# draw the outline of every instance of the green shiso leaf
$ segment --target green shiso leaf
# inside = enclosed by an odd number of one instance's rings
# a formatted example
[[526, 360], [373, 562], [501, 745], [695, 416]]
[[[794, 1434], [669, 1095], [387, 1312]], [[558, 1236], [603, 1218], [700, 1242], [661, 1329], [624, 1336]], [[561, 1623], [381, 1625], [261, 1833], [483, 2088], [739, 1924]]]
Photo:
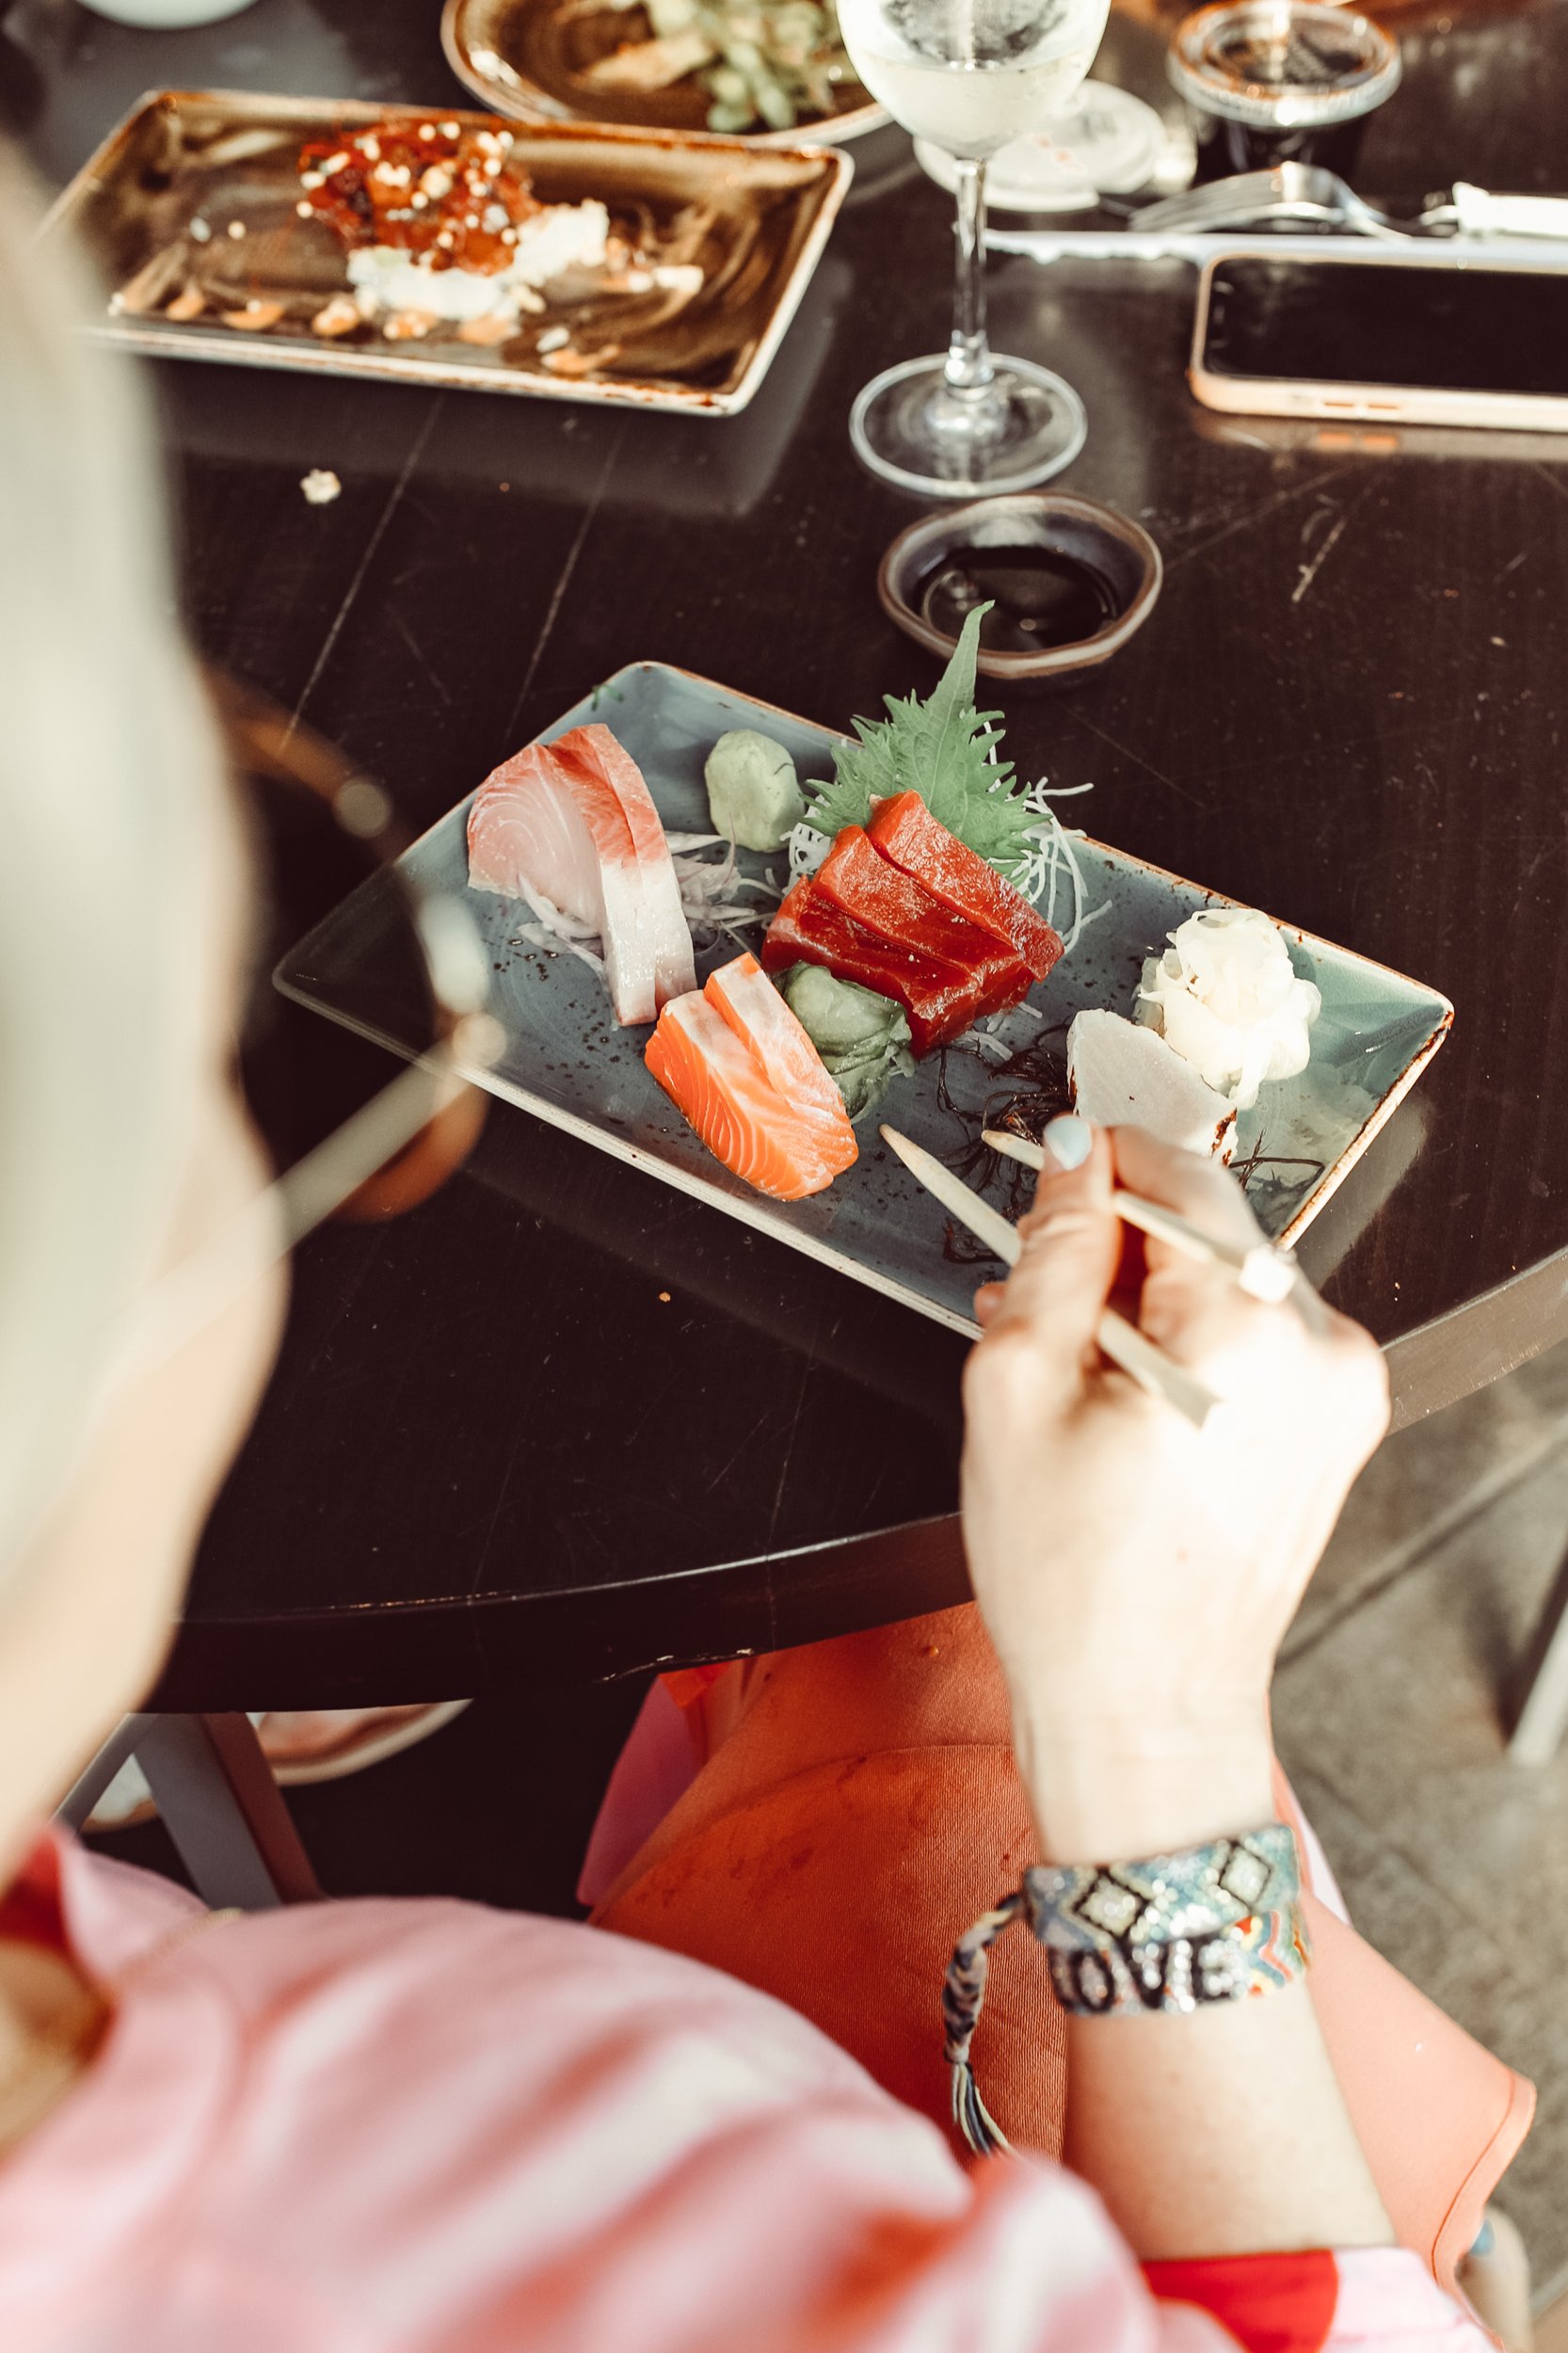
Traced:
[[887, 721], [854, 720], [859, 741], [835, 750], [836, 781], [821, 789], [806, 813], [808, 824], [832, 837], [846, 824], [869, 824], [872, 800], [914, 789], [941, 824], [1012, 880], [1021, 871], [1030, 845], [1026, 838], [1039, 819], [1011, 789], [1013, 763], [987, 757], [1000, 740], [1000, 712], [979, 712], [974, 704], [980, 628], [989, 603], [971, 610], [942, 678], [928, 699], [886, 697]]

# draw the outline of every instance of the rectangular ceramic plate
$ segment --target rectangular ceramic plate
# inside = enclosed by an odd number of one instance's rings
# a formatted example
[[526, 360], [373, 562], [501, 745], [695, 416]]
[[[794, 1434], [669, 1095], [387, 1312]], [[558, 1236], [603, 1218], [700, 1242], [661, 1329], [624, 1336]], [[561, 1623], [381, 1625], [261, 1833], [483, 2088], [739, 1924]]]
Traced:
[[[651, 258], [697, 262], [703, 283], [691, 296], [568, 287], [501, 345], [465, 344], [448, 325], [417, 341], [388, 342], [376, 325], [330, 340], [312, 331], [311, 319], [347, 285], [344, 251], [331, 228], [296, 216], [297, 152], [306, 140], [349, 134], [389, 118], [428, 121], [435, 110], [270, 96], [162, 90], [140, 100], [56, 202], [44, 232], [77, 234], [95, 257], [115, 306], [101, 330], [110, 339], [158, 355], [721, 416], [743, 409], [755, 392], [812, 274], [854, 168], [840, 152], [807, 146], [760, 150], [747, 142], [583, 124], [519, 126], [484, 114], [442, 110], [435, 119], [506, 130], [541, 201], [569, 203], [598, 197]], [[585, 377], [552, 374], [538, 339], [564, 327], [582, 355], [607, 354]], [[281, 316], [259, 328], [225, 324], [249, 302], [282, 305]], [[166, 306], [194, 288], [204, 299], [200, 316], [169, 319]]]
[[[464, 894], [492, 952], [494, 1011], [507, 1046], [494, 1069], [468, 1074], [493, 1093], [959, 1331], [970, 1332], [973, 1288], [994, 1271], [879, 1140], [878, 1116], [962, 1168], [967, 1140], [1014, 1096], [1064, 1093], [1064, 1028], [1082, 1007], [1131, 1012], [1143, 962], [1189, 914], [1228, 901], [1093, 840], [1079, 845], [1089, 906], [1110, 905], [1028, 1000], [1033, 1009], [1006, 1016], [1002, 1044], [1032, 1049], [1032, 1067], [1016, 1073], [959, 1044], [892, 1083], [880, 1112], [859, 1126], [860, 1160], [824, 1193], [795, 1204], [774, 1203], [733, 1176], [709, 1154], [643, 1066], [647, 1030], [616, 1027], [600, 979], [578, 959], [519, 943], [517, 904], [466, 889], [466, 800], [416, 842], [402, 861], [421, 890]], [[1282, 926], [1295, 967], [1323, 993], [1308, 1068], [1297, 1079], [1264, 1087], [1258, 1107], [1240, 1118], [1237, 1160], [1250, 1163], [1246, 1191], [1267, 1233], [1292, 1241], [1326, 1201], [1443, 1040], [1452, 1009], [1439, 993], [1315, 937]], [[708, 831], [703, 760], [726, 729], [754, 726], [787, 744], [803, 777], [829, 777], [835, 733], [680, 670], [643, 663], [623, 669], [544, 732], [543, 742], [594, 718], [609, 726], [639, 763], [668, 831]], [[278, 968], [284, 991], [397, 1051], [417, 1052], [421, 1030], [393, 946], [400, 931], [393, 886], [375, 877], [334, 910]], [[698, 978], [737, 951], [722, 942], [698, 957]], [[744, 855], [748, 872], [781, 875], [785, 861]], [[995, 1172], [991, 1198], [1009, 1207], [1011, 1172]]]

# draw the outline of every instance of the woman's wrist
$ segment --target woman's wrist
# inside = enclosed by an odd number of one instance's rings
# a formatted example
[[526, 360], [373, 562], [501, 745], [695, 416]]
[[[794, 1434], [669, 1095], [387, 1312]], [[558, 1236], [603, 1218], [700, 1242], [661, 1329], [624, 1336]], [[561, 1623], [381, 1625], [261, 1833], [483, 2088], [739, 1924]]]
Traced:
[[1051, 1727], [1044, 1734], [1022, 1722], [1014, 1729], [1018, 1764], [1033, 1814], [1043, 1861], [1057, 1863], [1125, 1860], [1169, 1852], [1247, 1831], [1275, 1817], [1272, 1753], [1261, 1706], [1254, 1722], [1165, 1730], [1150, 1725]]

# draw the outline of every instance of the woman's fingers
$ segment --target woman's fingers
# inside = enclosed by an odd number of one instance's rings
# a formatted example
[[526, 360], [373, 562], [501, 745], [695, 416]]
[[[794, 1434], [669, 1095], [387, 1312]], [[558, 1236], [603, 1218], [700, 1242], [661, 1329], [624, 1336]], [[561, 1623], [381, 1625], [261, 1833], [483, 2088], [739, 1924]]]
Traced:
[[1018, 1226], [1023, 1250], [997, 1303], [982, 1313], [987, 1329], [981, 1351], [1008, 1336], [1010, 1344], [1027, 1345], [1037, 1359], [1033, 1377], [1060, 1401], [1078, 1390], [1085, 1365], [1093, 1361], [1096, 1330], [1120, 1257], [1121, 1228], [1112, 1206], [1112, 1161], [1108, 1137], [1075, 1119], [1057, 1123], [1058, 1139], [1047, 1131], [1048, 1153], [1055, 1143], [1070, 1155], [1087, 1149], [1080, 1166], [1048, 1165], [1039, 1178], [1033, 1205]]
[[[1236, 1182], [1224, 1168], [1130, 1128], [1102, 1132], [1072, 1118], [1047, 1129], [1048, 1166], [1040, 1177], [1033, 1206], [1018, 1225], [1023, 1253], [1007, 1284], [988, 1283], [977, 1291], [974, 1311], [991, 1357], [1024, 1350], [1028, 1386], [1040, 1410], [1059, 1409], [1081, 1391], [1084, 1374], [1099, 1365], [1096, 1330], [1122, 1259], [1127, 1234], [1112, 1207], [1116, 1186], [1169, 1207], [1205, 1233], [1249, 1248], [1264, 1239]], [[1241, 1289], [1232, 1267], [1147, 1238], [1141, 1242], [1146, 1270], [1135, 1315], [1148, 1337], [1230, 1398], [1248, 1397], [1260, 1380], [1280, 1379], [1304, 1347], [1324, 1347], [1338, 1323], [1303, 1283], [1284, 1305], [1265, 1305]], [[1077, 1167], [1062, 1165], [1062, 1156], [1087, 1155]]]
[[1217, 1239], [1248, 1246], [1266, 1240], [1237, 1181], [1220, 1162], [1162, 1142], [1140, 1128], [1125, 1127], [1110, 1130], [1116, 1181], [1122, 1188], [1172, 1209]]
[[[1316, 1336], [1326, 1332], [1326, 1311], [1302, 1277], [1282, 1305], [1265, 1306], [1241, 1289], [1234, 1269], [1220, 1260], [1196, 1257], [1149, 1237], [1145, 1243], [1146, 1276], [1140, 1298], [1139, 1321], [1149, 1336], [1183, 1363], [1207, 1369], [1224, 1392], [1248, 1377], [1245, 1367], [1258, 1349], [1302, 1326]], [[1175, 1209], [1198, 1230], [1218, 1240], [1249, 1248], [1266, 1241], [1238, 1183], [1221, 1164], [1161, 1143], [1142, 1129], [1124, 1128], [1111, 1131], [1117, 1179], [1122, 1187]]]

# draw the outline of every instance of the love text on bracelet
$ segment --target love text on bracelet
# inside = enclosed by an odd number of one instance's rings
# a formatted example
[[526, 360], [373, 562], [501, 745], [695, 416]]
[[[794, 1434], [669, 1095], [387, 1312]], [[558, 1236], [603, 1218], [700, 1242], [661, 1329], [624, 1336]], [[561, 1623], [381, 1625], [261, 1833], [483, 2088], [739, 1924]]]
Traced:
[[968, 2053], [983, 2004], [990, 1945], [1017, 1918], [1028, 1918], [1045, 1950], [1055, 1992], [1069, 2013], [1097, 2017], [1179, 2013], [1278, 1991], [1304, 1976], [1310, 1956], [1300, 1911], [1300, 1867], [1292, 1831], [1272, 1822], [1242, 1835], [1131, 1863], [1031, 1867], [1020, 1887], [959, 1940], [942, 1990], [945, 2052], [952, 2073], [954, 2121], [971, 2148], [985, 2154], [1009, 2145], [979, 2095]]
[[1053, 1984], [1063, 2006], [1074, 2014], [1106, 2015], [1192, 2010], [1210, 2002], [1234, 2000], [1282, 1986], [1304, 1972], [1305, 1958], [1295, 1925], [1301, 1890], [1294, 1834], [1285, 1824], [1272, 1823], [1243, 1835], [1131, 1864], [1032, 1867], [1024, 1874], [1023, 1892], [1033, 1933], [1046, 1948]]

